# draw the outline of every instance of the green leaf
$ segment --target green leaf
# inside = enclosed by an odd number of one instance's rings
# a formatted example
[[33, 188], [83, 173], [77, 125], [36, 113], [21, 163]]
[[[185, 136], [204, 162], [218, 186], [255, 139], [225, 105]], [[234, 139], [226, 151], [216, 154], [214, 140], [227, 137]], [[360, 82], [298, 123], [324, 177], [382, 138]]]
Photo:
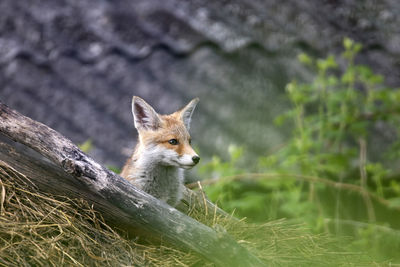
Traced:
[[345, 37], [343, 41], [343, 45], [346, 50], [350, 50], [352, 47], [354, 43], [350, 38], [346, 37]]
[[83, 152], [88, 153], [93, 149], [93, 144], [91, 139], [86, 140], [84, 143], [81, 144], [78, 144], [78, 146]]
[[307, 54], [304, 53], [302, 53], [297, 56], [297, 57], [299, 61], [300, 62], [306, 65], [310, 65], [314, 62], [313, 61]]

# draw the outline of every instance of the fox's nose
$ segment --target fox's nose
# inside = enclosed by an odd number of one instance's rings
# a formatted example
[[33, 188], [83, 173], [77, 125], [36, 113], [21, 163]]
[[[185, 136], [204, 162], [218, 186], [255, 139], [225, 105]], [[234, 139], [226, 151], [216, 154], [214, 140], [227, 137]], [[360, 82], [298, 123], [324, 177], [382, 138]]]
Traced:
[[192, 161], [196, 164], [200, 161], [200, 157], [196, 155], [197, 156], [193, 156], [192, 159]]

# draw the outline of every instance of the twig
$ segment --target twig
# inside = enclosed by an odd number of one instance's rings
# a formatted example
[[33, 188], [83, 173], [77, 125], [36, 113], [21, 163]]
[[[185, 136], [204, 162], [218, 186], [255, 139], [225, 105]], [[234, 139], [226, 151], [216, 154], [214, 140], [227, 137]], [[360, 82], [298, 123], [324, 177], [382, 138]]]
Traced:
[[206, 199], [203, 188], [202, 189], [201, 182], [199, 181], [197, 182], [201, 193], [203, 198], [203, 201], [205, 209], [205, 215], [208, 216], [208, 208], [207, 206]]
[[[220, 179], [234, 181], [232, 180], [259, 179], [272, 179], [270, 180], [279, 179], [295, 179], [304, 181], [309, 182], [314, 182], [324, 184], [331, 187], [336, 188], [344, 189], [349, 191], [356, 192], [361, 194], [365, 193], [373, 199], [386, 206], [400, 211], [400, 207], [393, 207], [389, 201], [374, 194], [366, 190], [362, 187], [357, 185], [345, 183], [336, 182], [326, 178], [319, 178], [321, 177], [303, 175], [286, 173], [244, 173], [246, 174], [241, 174], [223, 177], [219, 178], [207, 179], [202, 181], [202, 185], [205, 186], [217, 183]], [[193, 183], [186, 185], [189, 188], [193, 189], [197, 187], [197, 183]]]
[[359, 164], [361, 183], [361, 187], [363, 188], [362, 195], [367, 208], [368, 217], [370, 222], [375, 222], [376, 220], [375, 212], [373, 206], [370, 196], [365, 192], [369, 192], [367, 190], [367, 182], [366, 161], [367, 163], [366, 155], [367, 153], [366, 142], [364, 138], [360, 138], [359, 140], [360, 150], [360, 155]]

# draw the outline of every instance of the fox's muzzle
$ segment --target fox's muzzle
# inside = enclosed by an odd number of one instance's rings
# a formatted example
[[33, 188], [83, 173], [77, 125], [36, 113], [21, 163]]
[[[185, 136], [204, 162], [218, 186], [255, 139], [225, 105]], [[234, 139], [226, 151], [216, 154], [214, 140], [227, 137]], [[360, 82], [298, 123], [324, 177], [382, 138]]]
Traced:
[[192, 157], [192, 162], [193, 160], [194, 164], [198, 164], [199, 160], [200, 162], [200, 157], [197, 155], [196, 155]]

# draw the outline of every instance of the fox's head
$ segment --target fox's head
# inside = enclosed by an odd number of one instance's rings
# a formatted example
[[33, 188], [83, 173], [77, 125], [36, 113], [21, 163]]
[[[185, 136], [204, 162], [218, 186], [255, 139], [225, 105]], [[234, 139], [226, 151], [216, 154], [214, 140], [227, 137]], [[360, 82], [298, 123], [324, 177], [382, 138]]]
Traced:
[[161, 165], [178, 167], [186, 169], [190, 169], [199, 162], [200, 158], [191, 146], [191, 139], [189, 133], [191, 117], [194, 110], [198, 102], [198, 98], [191, 100], [184, 108], [169, 115], [160, 115], [148, 104], [141, 98], [134, 96], [132, 100], [132, 110], [134, 119], [134, 123], [139, 135], [140, 149], [139, 153], [146, 154], [148, 160]]

